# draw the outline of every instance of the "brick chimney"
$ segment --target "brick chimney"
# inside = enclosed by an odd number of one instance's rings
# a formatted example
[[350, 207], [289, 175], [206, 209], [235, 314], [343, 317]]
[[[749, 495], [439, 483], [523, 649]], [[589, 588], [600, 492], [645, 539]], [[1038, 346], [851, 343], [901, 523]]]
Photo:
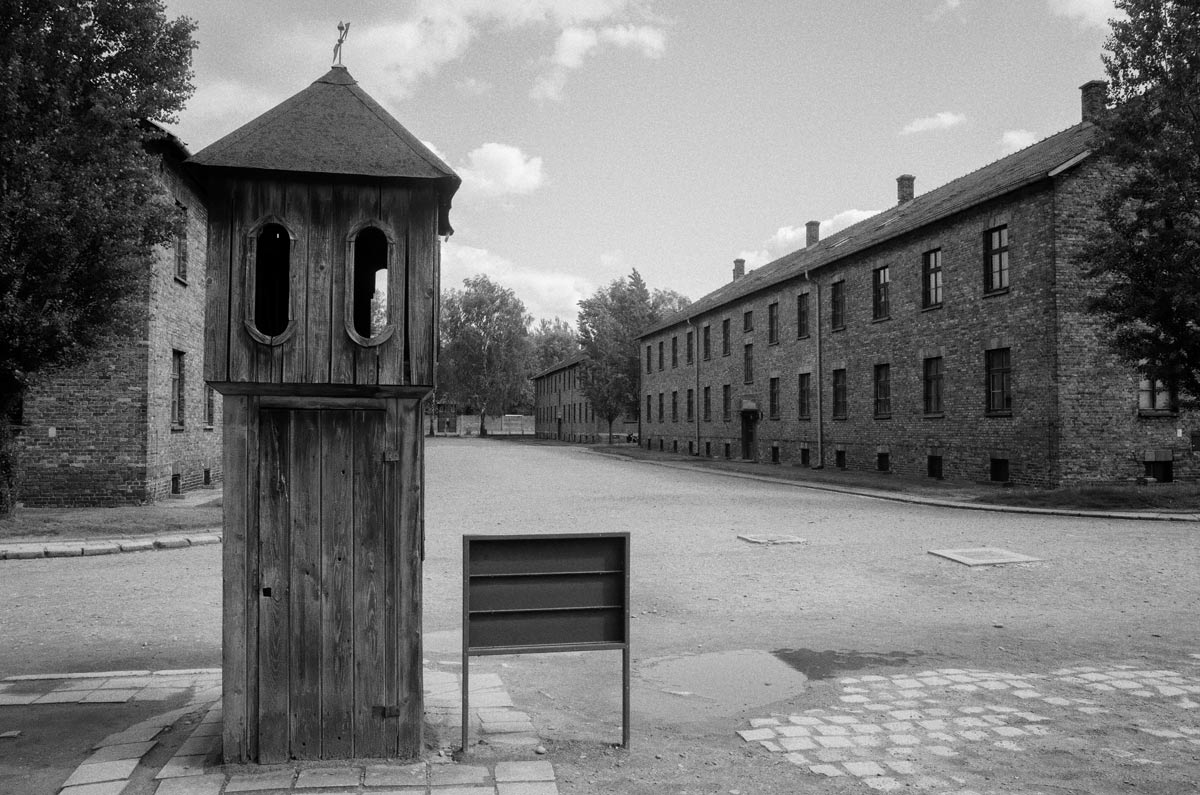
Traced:
[[897, 194], [898, 204], [902, 204], [912, 200], [914, 196], [915, 176], [906, 174], [897, 178]]
[[734, 260], [733, 275], [733, 281], [742, 278], [745, 274], [745, 260], [740, 258]]
[[1081, 93], [1082, 117], [1082, 122], [1089, 122], [1098, 123], [1101, 117], [1107, 109], [1108, 100], [1107, 91], [1107, 82], [1100, 80], [1094, 80], [1083, 84], [1080, 88]]
[[806, 223], [806, 246], [812, 246], [818, 243], [820, 238], [820, 221], [810, 221]]

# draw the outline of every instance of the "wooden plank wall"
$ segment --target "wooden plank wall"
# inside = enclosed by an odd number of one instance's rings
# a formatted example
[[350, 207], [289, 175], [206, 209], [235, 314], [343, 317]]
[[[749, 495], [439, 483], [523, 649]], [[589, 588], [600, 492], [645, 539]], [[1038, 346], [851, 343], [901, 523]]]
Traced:
[[354, 681], [353, 661], [354, 601], [353, 543], [354, 525], [352, 427], [341, 412], [322, 412], [322, 435], [321, 442], [323, 466], [322, 525], [321, 551], [323, 572], [322, 637], [322, 754], [324, 758], [347, 758], [353, 755], [353, 703]]

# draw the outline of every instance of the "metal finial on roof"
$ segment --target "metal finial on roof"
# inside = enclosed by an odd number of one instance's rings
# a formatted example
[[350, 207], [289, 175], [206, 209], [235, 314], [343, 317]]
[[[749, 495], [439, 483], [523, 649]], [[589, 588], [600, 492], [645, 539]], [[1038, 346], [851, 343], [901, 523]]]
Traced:
[[342, 45], [346, 38], [350, 27], [350, 23], [344, 23], [340, 20], [338, 25], [339, 37], [335, 45], [333, 52], [334, 65], [338, 66], [342, 66], [341, 55]]

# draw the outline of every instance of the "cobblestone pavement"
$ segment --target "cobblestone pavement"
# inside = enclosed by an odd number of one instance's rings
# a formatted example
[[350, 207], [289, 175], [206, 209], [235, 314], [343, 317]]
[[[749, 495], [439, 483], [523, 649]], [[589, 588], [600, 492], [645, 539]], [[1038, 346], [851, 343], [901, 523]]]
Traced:
[[[1127, 725], [1126, 699], [1160, 703], [1156, 714], [1169, 716], [1157, 723], [1135, 722], [1136, 735], [1128, 748], [1104, 747], [1105, 755], [1136, 765], [1162, 765], [1172, 757], [1183, 764], [1195, 759], [1200, 742], [1200, 654], [1190, 654], [1176, 670], [1143, 670], [1131, 665], [1077, 666], [1037, 674], [950, 668], [887, 676], [875, 675], [841, 678], [840, 706], [751, 719], [749, 728], [736, 732], [748, 743], [756, 744], [796, 765], [801, 775], [813, 779], [851, 777], [872, 791], [918, 790], [955, 795], [1018, 795], [1011, 789], [993, 790], [972, 767], [971, 759], [992, 748], [1012, 755], [1014, 766], [1022, 754], [1058, 737], [1080, 734], [1081, 717]], [[1113, 732], [1103, 732], [1099, 741], [1113, 746]]]
[[[559, 795], [552, 764], [542, 760], [515, 759], [478, 764], [456, 764], [445, 749], [429, 760], [412, 763], [318, 763], [253, 767], [221, 765], [220, 669], [197, 669], [13, 676], [0, 682], [0, 736], [5, 735], [3, 705], [71, 704], [88, 705], [125, 703], [131, 701], [165, 701], [190, 694], [186, 705], [130, 726], [101, 740], [58, 790], [61, 795], [120, 795], [139, 779], [149, 777], [154, 795], [218, 795], [243, 792], [261, 795], [314, 790], [327, 795], [388, 795], [424, 793], [431, 795]], [[489, 746], [489, 754], [530, 755], [541, 744], [528, 714], [515, 708], [500, 678], [494, 672], [472, 675], [472, 730], [477, 744]], [[461, 692], [458, 672], [428, 669], [424, 671], [428, 729], [433, 735], [458, 737], [461, 727]], [[175, 745], [170, 754], [157, 770], [148, 768], [153, 751], [165, 743]]]

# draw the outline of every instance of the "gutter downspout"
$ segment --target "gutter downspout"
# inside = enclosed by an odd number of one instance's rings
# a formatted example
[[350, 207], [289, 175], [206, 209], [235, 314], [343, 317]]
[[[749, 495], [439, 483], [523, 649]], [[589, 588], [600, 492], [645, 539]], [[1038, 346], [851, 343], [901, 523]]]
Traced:
[[693, 324], [690, 317], [685, 322], [692, 334], [692, 355], [695, 372], [692, 407], [693, 421], [695, 425], [696, 456], [700, 456], [700, 441], [701, 437], [700, 428], [701, 414], [699, 405], [701, 396], [700, 389], [700, 370], [699, 339], [695, 332], [696, 328]]
[[805, 281], [814, 284], [815, 290], [816, 364], [816, 407], [818, 416], [817, 421], [817, 454], [814, 469], [823, 469], [824, 463], [824, 436], [823, 383], [821, 300], [821, 291], [819, 283], [811, 282], [807, 270], [804, 274]]

